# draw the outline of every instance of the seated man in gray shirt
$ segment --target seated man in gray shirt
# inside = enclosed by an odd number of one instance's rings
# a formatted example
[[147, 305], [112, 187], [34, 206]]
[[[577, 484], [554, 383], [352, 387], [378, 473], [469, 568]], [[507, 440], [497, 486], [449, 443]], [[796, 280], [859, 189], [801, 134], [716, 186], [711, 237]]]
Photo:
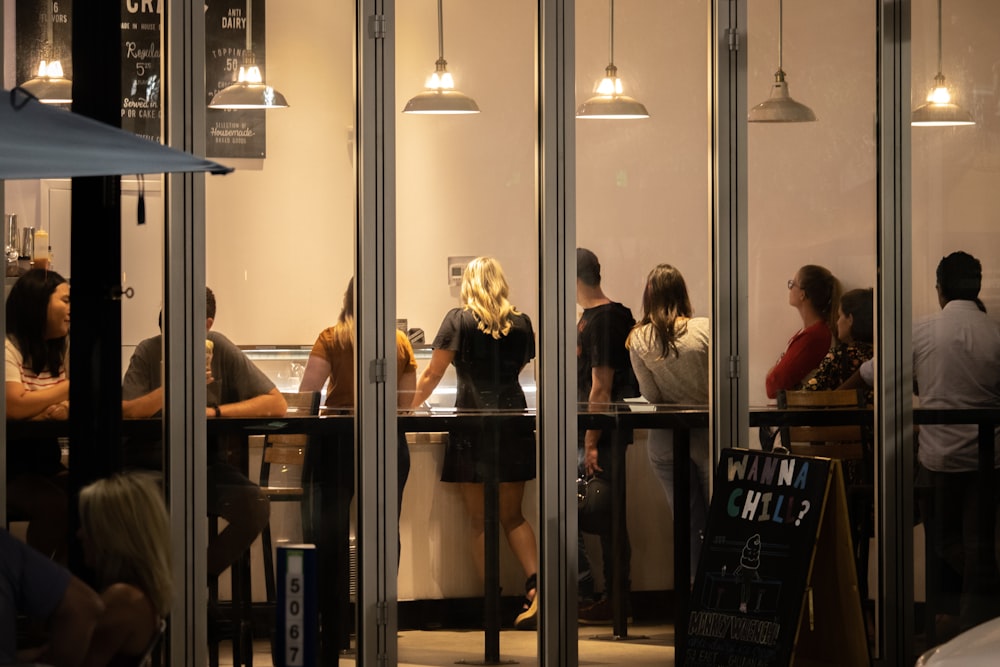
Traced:
[[[224, 459], [222, 442], [210, 442], [207, 473], [208, 491], [208, 512], [210, 516], [222, 516], [229, 525], [216, 536], [210, 536], [207, 562], [209, 577], [217, 577], [246, 550], [269, 520], [269, 502], [259, 487]], [[214, 322], [217, 302], [212, 291], [206, 287], [207, 338], [213, 345], [207, 389], [208, 403], [205, 414], [209, 418], [276, 418], [284, 416], [287, 406], [285, 399], [275, 386], [234, 343], [221, 334], [210, 330]], [[155, 336], [139, 343], [131, 359], [123, 381], [122, 396], [122, 413], [124, 418], [147, 418], [159, 414], [163, 405], [163, 392], [161, 375], [162, 336]]]

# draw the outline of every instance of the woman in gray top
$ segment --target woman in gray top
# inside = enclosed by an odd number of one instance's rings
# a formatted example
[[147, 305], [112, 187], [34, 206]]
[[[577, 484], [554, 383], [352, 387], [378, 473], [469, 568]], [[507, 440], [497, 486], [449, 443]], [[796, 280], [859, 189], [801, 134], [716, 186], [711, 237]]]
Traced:
[[[652, 404], [692, 405], [703, 406], [708, 404], [709, 319], [700, 317], [695, 319], [683, 275], [669, 264], [660, 264], [649, 273], [643, 297], [643, 316], [631, 332], [627, 341], [633, 368], [639, 383], [641, 395]], [[709, 453], [707, 429], [692, 429], [690, 446], [691, 470], [690, 508], [691, 524], [691, 563], [697, 564], [707, 515], [709, 480], [712, 468]], [[668, 429], [650, 429], [648, 437], [647, 449], [650, 462], [665, 491], [669, 503], [673, 508], [673, 454], [672, 431]]]

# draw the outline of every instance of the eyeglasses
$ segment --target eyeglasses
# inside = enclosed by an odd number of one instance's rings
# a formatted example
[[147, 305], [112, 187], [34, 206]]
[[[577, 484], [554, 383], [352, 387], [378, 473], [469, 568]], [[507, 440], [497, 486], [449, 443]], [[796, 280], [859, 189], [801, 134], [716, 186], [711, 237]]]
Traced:
[[794, 280], [795, 279], [791, 279], [787, 281], [787, 287], [790, 291], [793, 287], [799, 287], [801, 290], [801, 286], [797, 285]]

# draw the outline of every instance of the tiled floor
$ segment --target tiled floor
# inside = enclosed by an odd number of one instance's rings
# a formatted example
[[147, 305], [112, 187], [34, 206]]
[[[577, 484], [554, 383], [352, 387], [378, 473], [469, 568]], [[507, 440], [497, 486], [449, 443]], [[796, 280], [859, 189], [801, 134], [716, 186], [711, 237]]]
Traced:
[[[630, 639], [618, 641], [607, 639], [611, 627], [581, 627], [579, 631], [579, 665], [588, 667], [628, 665], [632, 667], [669, 667], [674, 664], [673, 627], [665, 624], [649, 625], [638, 624], [629, 627]], [[439, 630], [431, 631], [404, 630], [398, 634], [399, 667], [452, 667], [457, 661], [480, 662], [484, 659], [483, 632], [470, 630], [456, 631]], [[534, 632], [502, 631], [500, 638], [500, 661], [513, 661], [525, 667], [537, 665], [537, 638]], [[259, 641], [255, 644], [254, 667], [271, 667], [270, 646], [267, 641]], [[347, 667], [356, 667], [355, 655], [346, 654], [341, 656], [340, 665]], [[231, 657], [223, 646], [220, 652], [220, 665], [231, 665]]]

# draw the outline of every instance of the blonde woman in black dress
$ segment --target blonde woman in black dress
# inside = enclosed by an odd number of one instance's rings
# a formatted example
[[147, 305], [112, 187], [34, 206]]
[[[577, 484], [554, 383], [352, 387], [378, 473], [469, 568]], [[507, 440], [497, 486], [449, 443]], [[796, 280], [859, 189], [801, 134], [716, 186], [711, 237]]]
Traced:
[[[518, 380], [519, 373], [536, 354], [531, 320], [508, 301], [508, 284], [498, 260], [488, 257], [479, 257], [470, 262], [464, 271], [461, 288], [462, 306], [448, 311], [433, 342], [433, 352], [429, 365], [418, 380], [413, 406], [420, 407], [440, 381], [449, 365], [455, 365], [457, 377], [456, 407], [460, 410], [523, 411], [527, 402]], [[531, 525], [526, 521], [521, 509], [525, 482], [535, 477], [535, 438], [533, 430], [499, 423], [499, 518], [509, 545], [527, 577], [525, 605], [514, 624], [518, 629], [535, 629], [538, 610], [536, 539]], [[458, 484], [463, 501], [472, 523], [472, 553], [480, 577], [484, 577], [484, 475], [494, 430], [451, 430], [443, 464], [442, 481]]]

